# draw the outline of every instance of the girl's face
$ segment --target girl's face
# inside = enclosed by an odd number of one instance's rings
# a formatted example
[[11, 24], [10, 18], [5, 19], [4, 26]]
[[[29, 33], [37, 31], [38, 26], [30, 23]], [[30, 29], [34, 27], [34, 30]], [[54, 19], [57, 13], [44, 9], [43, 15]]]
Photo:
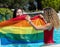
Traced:
[[16, 13], [16, 16], [19, 16], [17, 15], [21, 16], [23, 14], [21, 9], [18, 9]]

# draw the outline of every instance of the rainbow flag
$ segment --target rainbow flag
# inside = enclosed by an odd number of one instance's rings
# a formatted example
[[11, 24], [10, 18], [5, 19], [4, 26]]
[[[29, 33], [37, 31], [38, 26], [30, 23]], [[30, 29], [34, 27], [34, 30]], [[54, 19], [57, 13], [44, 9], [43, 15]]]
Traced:
[[[37, 30], [32, 27], [29, 23], [29, 22], [25, 20], [25, 16], [21, 16], [14, 18], [0, 23], [0, 34], [1, 46], [4, 47], [40, 47], [40, 43], [42, 43], [44, 40], [44, 35], [43, 30]], [[31, 18], [32, 22], [37, 26], [41, 26], [45, 24], [43, 20], [43, 19], [38, 16], [35, 16]], [[37, 46], [38, 44], [39, 46]]]

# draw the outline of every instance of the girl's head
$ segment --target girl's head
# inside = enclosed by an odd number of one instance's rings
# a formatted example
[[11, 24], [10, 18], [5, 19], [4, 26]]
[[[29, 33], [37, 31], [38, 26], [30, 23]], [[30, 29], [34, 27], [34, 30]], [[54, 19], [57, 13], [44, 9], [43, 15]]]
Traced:
[[15, 18], [17, 16], [21, 16], [23, 14], [23, 10], [20, 8], [18, 8], [14, 10], [13, 14], [13, 18]]
[[44, 17], [48, 23], [52, 23], [53, 26], [57, 28], [58, 26], [59, 28], [59, 19], [56, 11], [52, 8], [46, 8], [42, 9], [44, 10]]

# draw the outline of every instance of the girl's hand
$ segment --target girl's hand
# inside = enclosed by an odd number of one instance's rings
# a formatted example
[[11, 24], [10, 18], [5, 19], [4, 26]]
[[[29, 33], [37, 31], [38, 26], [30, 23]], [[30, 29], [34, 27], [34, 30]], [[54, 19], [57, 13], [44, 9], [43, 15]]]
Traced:
[[44, 19], [44, 17], [40, 14], [39, 16]]
[[28, 21], [30, 21], [30, 19], [31, 17], [27, 15], [25, 19]]
[[45, 21], [46, 24], [48, 22], [44, 19], [43, 15], [40, 14], [39, 16]]

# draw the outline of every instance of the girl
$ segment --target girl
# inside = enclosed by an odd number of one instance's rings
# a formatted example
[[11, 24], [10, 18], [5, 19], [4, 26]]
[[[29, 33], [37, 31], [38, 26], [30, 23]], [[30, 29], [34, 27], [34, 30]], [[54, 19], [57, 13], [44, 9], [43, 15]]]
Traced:
[[18, 8], [14, 10], [13, 14], [13, 18], [15, 18], [15, 17], [23, 15], [23, 11], [22, 8]]
[[0, 27], [8, 26], [9, 25], [17, 23], [15, 22], [20, 22], [18, 21], [26, 16], [27, 15], [23, 14], [23, 10], [20, 8], [16, 9], [15, 10], [13, 13], [13, 18], [11, 19], [0, 23]]
[[43, 9], [44, 11], [44, 17], [45, 18], [41, 17], [46, 20], [45, 22], [46, 24], [38, 27], [31, 22], [33, 21], [31, 21], [29, 16], [26, 17], [26, 19], [35, 29], [40, 30], [44, 30], [44, 43], [46, 44], [50, 44], [54, 43], [53, 38], [53, 34], [54, 28], [59, 28], [59, 19], [56, 12], [53, 8], [45, 8]]

